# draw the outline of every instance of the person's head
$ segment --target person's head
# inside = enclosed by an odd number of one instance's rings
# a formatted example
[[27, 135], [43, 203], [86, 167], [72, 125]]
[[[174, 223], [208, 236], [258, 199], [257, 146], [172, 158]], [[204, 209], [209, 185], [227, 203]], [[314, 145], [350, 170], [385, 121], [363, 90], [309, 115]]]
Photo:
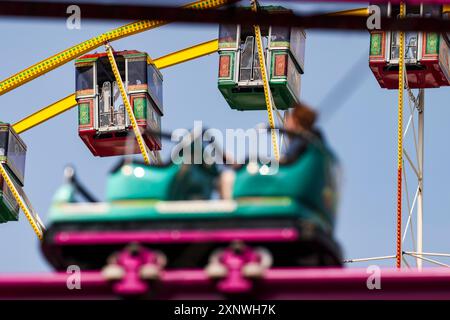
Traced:
[[313, 109], [303, 103], [299, 103], [289, 112], [285, 122], [285, 129], [293, 131], [311, 131], [315, 124], [317, 117], [317, 113]]

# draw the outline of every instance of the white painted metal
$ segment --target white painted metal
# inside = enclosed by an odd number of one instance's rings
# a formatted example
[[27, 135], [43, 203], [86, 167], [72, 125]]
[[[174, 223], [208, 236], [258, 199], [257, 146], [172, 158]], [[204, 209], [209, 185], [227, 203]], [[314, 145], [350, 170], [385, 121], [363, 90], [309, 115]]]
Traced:
[[[417, 201], [417, 244], [416, 246], [417, 254], [421, 254], [423, 250], [423, 173], [424, 151], [424, 89], [419, 89], [418, 122], [418, 168], [419, 174], [418, 185], [419, 189]], [[422, 259], [417, 259], [417, 266], [420, 271], [422, 268]]]
[[372, 257], [366, 258], [350, 259], [344, 260], [344, 263], [363, 262], [372, 261], [380, 260], [393, 259], [397, 256], [393, 255], [388, 255], [390, 256], [386, 256]]

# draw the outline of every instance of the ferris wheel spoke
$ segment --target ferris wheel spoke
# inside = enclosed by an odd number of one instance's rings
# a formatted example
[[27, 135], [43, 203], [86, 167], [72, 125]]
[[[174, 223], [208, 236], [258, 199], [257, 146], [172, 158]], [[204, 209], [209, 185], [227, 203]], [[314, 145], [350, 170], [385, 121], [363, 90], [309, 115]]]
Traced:
[[342, 262], [346, 263], [349, 263], [364, 262], [382, 260], [394, 259], [397, 257], [394, 255], [388, 255], [386, 256], [370, 257], [366, 258], [348, 259], [347, 259]]
[[415, 174], [418, 179], [420, 178], [420, 175], [418, 170], [415, 165], [412, 161], [407, 151], [405, 150], [407, 149], [403, 149], [403, 153], [405, 156], [409, 164], [413, 170]]
[[405, 253], [407, 252], [403, 253], [406, 254], [421, 260], [429, 262], [440, 266], [450, 268], [450, 265], [437, 261], [436, 260], [424, 257], [420, 254], [410, 253]]

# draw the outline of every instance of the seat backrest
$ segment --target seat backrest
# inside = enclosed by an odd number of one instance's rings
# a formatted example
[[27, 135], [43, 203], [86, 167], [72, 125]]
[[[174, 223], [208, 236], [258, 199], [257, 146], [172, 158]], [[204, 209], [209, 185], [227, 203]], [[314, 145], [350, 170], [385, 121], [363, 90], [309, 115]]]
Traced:
[[233, 190], [233, 198], [236, 199], [252, 197], [288, 197], [300, 202], [313, 210], [316, 210], [331, 216], [334, 216], [336, 208], [336, 183], [333, 169], [336, 165], [336, 160], [332, 154], [316, 146], [309, 144], [296, 160], [285, 164], [280, 163], [277, 173], [271, 175], [261, 174], [259, 170], [250, 167], [256, 164], [248, 164], [237, 171], [236, 178]]
[[106, 201], [131, 200], [145, 199], [152, 200], [177, 200], [206, 199], [210, 198], [213, 187], [213, 175], [202, 167], [198, 165], [188, 165], [171, 163], [164, 166], [147, 166], [143, 164], [132, 163], [125, 164], [110, 174], [107, 182]]

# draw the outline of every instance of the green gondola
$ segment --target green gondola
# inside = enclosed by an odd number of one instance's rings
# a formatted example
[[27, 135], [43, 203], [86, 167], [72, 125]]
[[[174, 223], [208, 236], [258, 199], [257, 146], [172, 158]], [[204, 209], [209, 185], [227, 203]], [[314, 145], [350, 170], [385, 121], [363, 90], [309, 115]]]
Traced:
[[[15, 131], [11, 125], [7, 123], [0, 123], [0, 162], [4, 165], [9, 176], [12, 182], [20, 186], [24, 186], [24, 176], [26, 152], [27, 149], [25, 144]], [[20, 208], [11, 191], [1, 175], [0, 178], [0, 223], [4, 223], [10, 221], [16, 221], [18, 220]]]
[[[232, 109], [243, 110], [266, 110], [266, 106], [257, 49], [253, 27], [236, 25], [221, 25], [219, 31], [219, 67], [218, 88]], [[299, 102], [301, 82], [301, 75], [304, 71], [305, 39], [305, 33], [302, 29], [285, 27], [272, 26], [261, 29], [269, 82], [275, 104], [278, 109], [289, 109]], [[269, 12], [291, 12], [281, 6], [264, 6], [260, 9]]]

